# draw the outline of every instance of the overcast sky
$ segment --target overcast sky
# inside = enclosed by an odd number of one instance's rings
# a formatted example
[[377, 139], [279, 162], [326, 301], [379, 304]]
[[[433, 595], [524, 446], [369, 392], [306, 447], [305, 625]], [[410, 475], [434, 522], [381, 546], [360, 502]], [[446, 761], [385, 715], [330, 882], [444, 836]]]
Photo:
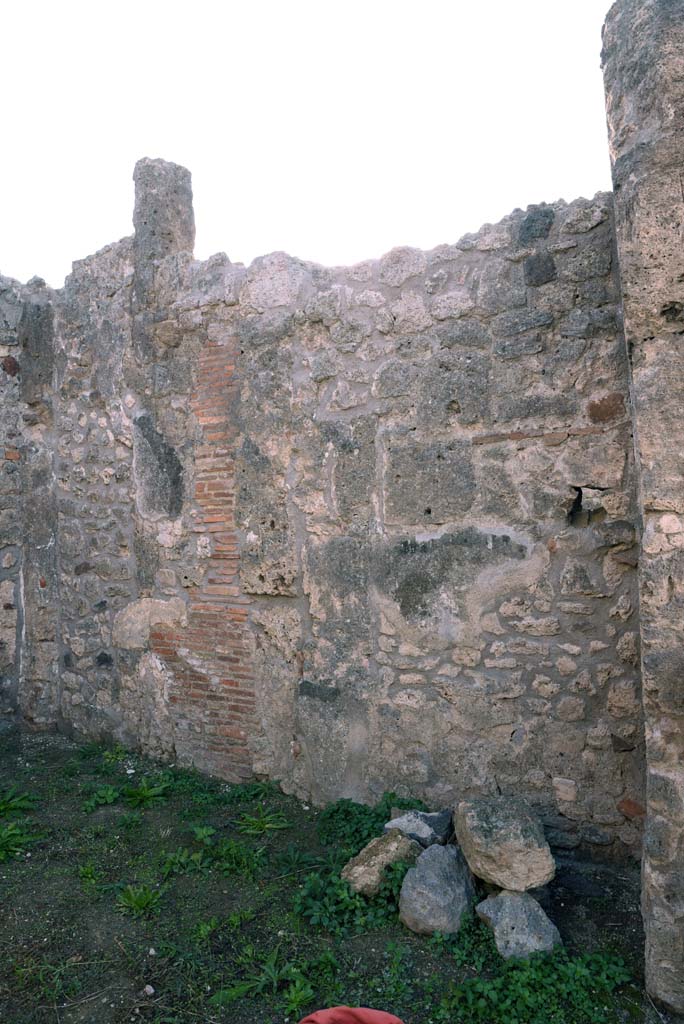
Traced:
[[430, 248], [533, 202], [589, 196], [610, 186], [600, 61], [600, 31], [610, 0], [127, 0], [107, 4], [93, 0], [35, 0], [3, 4], [2, 133], [5, 155], [0, 165], [3, 204], [0, 273], [26, 280], [37, 273], [58, 287], [74, 261], [131, 232], [133, 163], [141, 156], [162, 157], [187, 165], [193, 173], [198, 257], [224, 250], [234, 262], [277, 250], [331, 265], [378, 256], [400, 243]]

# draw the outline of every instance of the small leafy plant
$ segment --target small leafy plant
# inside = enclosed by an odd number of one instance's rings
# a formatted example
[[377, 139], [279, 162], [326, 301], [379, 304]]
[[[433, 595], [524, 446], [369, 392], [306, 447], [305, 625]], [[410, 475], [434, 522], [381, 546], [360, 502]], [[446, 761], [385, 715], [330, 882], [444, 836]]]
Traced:
[[138, 918], [147, 918], [158, 911], [161, 898], [161, 893], [158, 889], [154, 889], [146, 884], [136, 886], [128, 884], [118, 893], [116, 902], [119, 912]]
[[470, 968], [479, 973], [486, 969], [496, 966], [502, 961], [496, 947], [492, 931], [471, 912], [462, 916], [459, 931], [454, 935], [434, 934], [431, 939], [431, 943], [435, 949], [451, 954], [458, 966]]
[[277, 868], [284, 876], [298, 873], [307, 870], [311, 870], [316, 864], [317, 858], [303, 850], [294, 843], [288, 843], [286, 847], [279, 853], [275, 859], [275, 864]]
[[116, 787], [109, 785], [105, 785], [97, 788], [91, 795], [82, 805], [83, 812], [91, 813], [99, 806], [111, 805], [117, 801], [120, 795], [120, 791]]
[[16, 815], [22, 815], [34, 808], [37, 801], [37, 799], [34, 795], [20, 792], [15, 786], [11, 786], [5, 789], [0, 789], [0, 818], [8, 817]]
[[258, 876], [264, 867], [266, 857], [264, 848], [254, 849], [232, 839], [223, 839], [210, 848], [211, 864], [225, 875], [241, 874], [251, 878]]
[[79, 876], [83, 889], [91, 895], [95, 893], [102, 882], [104, 877], [102, 873], [95, 866], [91, 861], [89, 861], [79, 867]]
[[218, 918], [213, 917], [208, 920], [198, 923], [195, 929], [194, 934], [195, 941], [200, 945], [206, 944], [219, 927], [219, 923]]
[[245, 908], [245, 909], [234, 911], [229, 914], [226, 920], [226, 926], [232, 929], [236, 929], [242, 926], [242, 924], [246, 923], [254, 919], [256, 915], [254, 911], [249, 908]]
[[370, 807], [348, 799], [341, 799], [328, 805], [320, 814], [318, 820], [318, 835], [322, 844], [328, 846], [333, 845], [347, 852], [349, 856], [355, 855], [376, 836], [381, 834], [385, 823], [390, 819], [392, 807], [403, 810], [415, 809], [426, 810], [425, 804], [418, 800], [401, 798], [390, 792], [385, 794], [375, 807]]
[[385, 877], [377, 895], [369, 899], [353, 892], [345, 881], [338, 875], [309, 874], [295, 898], [294, 907], [295, 913], [313, 925], [323, 928], [334, 935], [341, 936], [376, 929], [394, 920], [397, 916], [399, 895], [408, 864], [398, 863], [385, 868]]
[[259, 806], [253, 814], [243, 813], [237, 822], [237, 830], [242, 834], [253, 836], [259, 836], [271, 831], [277, 831], [290, 828], [291, 824], [280, 811], [267, 811], [263, 806]]
[[454, 986], [442, 997], [433, 1015], [434, 1019], [445, 1024], [558, 1024], [604, 1024], [615, 1019], [609, 1006], [612, 994], [618, 986], [630, 979], [621, 959], [607, 954], [587, 954], [574, 958], [560, 947], [550, 954], [535, 954], [528, 959], [503, 961], [494, 977], [471, 977], [460, 985]]
[[191, 829], [193, 834], [195, 841], [208, 848], [212, 843], [212, 837], [216, 834], [216, 830], [209, 826], [196, 826]]
[[143, 818], [141, 813], [138, 811], [130, 811], [122, 815], [119, 820], [118, 824], [121, 829], [128, 833], [134, 832], [138, 830], [142, 827]]
[[102, 758], [103, 763], [108, 766], [115, 766], [123, 762], [127, 756], [127, 752], [122, 745], [117, 743], [114, 747], [106, 749], [103, 753]]
[[78, 974], [81, 958], [77, 955], [62, 962], [54, 963], [34, 957], [29, 957], [21, 963], [15, 964], [13, 969], [19, 985], [33, 991], [39, 1000], [53, 1004], [59, 1000], [71, 998], [79, 994], [81, 990], [81, 981]]
[[205, 873], [211, 868], [204, 850], [193, 851], [186, 847], [180, 847], [176, 851], [166, 854], [162, 863], [162, 875], [165, 879], [173, 875], [197, 873]]
[[225, 798], [225, 802], [229, 804], [237, 804], [253, 802], [260, 800], [264, 800], [278, 793], [278, 787], [276, 783], [269, 781], [263, 781], [261, 782], [253, 782], [233, 785], [227, 792]]
[[10, 822], [0, 828], [0, 863], [16, 858], [27, 852], [28, 847], [39, 840], [42, 836], [28, 832], [24, 822]]
[[157, 802], [162, 801], [166, 798], [166, 792], [169, 787], [169, 783], [165, 781], [155, 783], [151, 783], [148, 779], [142, 778], [138, 786], [134, 787], [126, 787], [123, 792], [125, 802], [131, 807], [136, 808], [145, 808]]
[[284, 993], [284, 1005], [286, 1014], [299, 1016], [305, 1007], [313, 1001], [315, 993], [311, 984], [307, 979], [302, 976], [297, 976], [289, 984]]
[[296, 972], [293, 964], [282, 960], [279, 945], [266, 956], [257, 961], [254, 947], [248, 945], [239, 959], [247, 968], [244, 978], [229, 988], [220, 990], [209, 1001], [212, 1006], [219, 1007], [225, 1006], [237, 1000], [268, 994], [274, 995], [284, 983], [294, 981], [296, 977]]

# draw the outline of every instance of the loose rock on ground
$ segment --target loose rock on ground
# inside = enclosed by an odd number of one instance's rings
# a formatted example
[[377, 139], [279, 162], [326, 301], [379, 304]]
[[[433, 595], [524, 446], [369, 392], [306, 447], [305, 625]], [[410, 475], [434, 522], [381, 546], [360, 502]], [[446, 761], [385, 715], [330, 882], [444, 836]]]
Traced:
[[409, 839], [396, 829], [374, 839], [346, 864], [341, 873], [342, 877], [354, 892], [369, 897], [377, 894], [382, 884], [385, 868], [391, 864], [399, 862], [413, 862], [421, 852], [420, 845]]
[[503, 891], [497, 895], [489, 897], [476, 907], [476, 914], [493, 930], [497, 950], [506, 960], [513, 957], [524, 958], [528, 957], [533, 953], [541, 951], [549, 952], [562, 941], [556, 927], [549, 919], [537, 901], [527, 893]]
[[470, 868], [476, 876], [501, 888], [521, 892], [544, 885], [555, 876], [555, 863], [539, 821], [523, 802], [505, 796], [460, 802], [454, 820], [457, 839]]
[[449, 810], [438, 812], [409, 811], [393, 818], [384, 826], [385, 832], [397, 829], [409, 838], [414, 840], [422, 846], [427, 847], [435, 843], [445, 845], [453, 832], [452, 815]]
[[412, 931], [426, 934], [438, 931], [449, 934], [457, 933], [463, 915], [475, 902], [475, 889], [469, 869], [459, 849], [454, 845], [445, 846], [432, 845], [421, 853], [414, 867], [410, 868], [405, 877], [400, 894], [400, 920]]

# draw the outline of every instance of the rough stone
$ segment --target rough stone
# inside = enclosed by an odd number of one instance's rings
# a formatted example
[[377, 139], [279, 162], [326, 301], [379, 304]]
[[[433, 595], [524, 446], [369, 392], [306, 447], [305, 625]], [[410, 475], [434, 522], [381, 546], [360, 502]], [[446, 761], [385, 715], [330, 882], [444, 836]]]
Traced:
[[463, 914], [469, 910], [475, 899], [475, 890], [468, 866], [458, 848], [453, 845], [432, 845], [421, 853], [414, 867], [410, 868], [404, 879], [401, 890], [399, 916], [403, 924], [415, 933], [428, 934], [438, 931], [447, 934], [458, 932]]
[[517, 958], [527, 958], [535, 952], [551, 952], [554, 947], [561, 944], [561, 938], [557, 928], [549, 919], [537, 901], [527, 893], [504, 891], [495, 896], [491, 896], [476, 906], [476, 913], [493, 931], [497, 950], [504, 959]]
[[396, 829], [409, 838], [417, 842], [424, 847], [437, 843], [442, 845], [446, 844], [453, 833], [452, 813], [449, 809], [441, 812], [430, 812], [410, 811], [393, 817], [384, 827], [386, 832]]
[[[684, 826], [684, 732], [681, 727], [684, 626], [679, 608], [684, 582], [684, 564], [676, 534], [661, 530], [663, 513], [679, 516], [684, 510], [684, 484], [679, 433], [684, 385], [680, 346], [682, 261], [677, 211], [683, 201], [679, 174], [684, 146], [681, 52], [684, 45], [684, 13], [681, 2], [622, 0], [611, 7], [604, 26], [602, 55], [614, 190], [615, 228], [624, 319], [632, 376], [632, 417], [643, 517], [643, 543], [639, 566], [640, 614], [643, 679], [643, 708], [646, 721], [647, 816], [644, 847], [642, 904], [646, 935], [645, 967], [647, 988], [653, 997], [678, 1013], [684, 1013], [684, 900], [682, 896], [681, 846], [660, 837], [682, 835]], [[611, 687], [612, 714], [627, 712], [633, 698], [627, 683]], [[663, 802], [654, 797], [659, 777], [668, 777], [671, 798]]]
[[508, 796], [459, 802], [454, 818], [456, 837], [471, 870], [477, 877], [502, 888], [519, 892], [545, 885], [555, 875], [555, 864], [539, 821], [524, 803]]
[[117, 614], [113, 622], [112, 641], [116, 646], [129, 650], [142, 649], [146, 647], [152, 627], [159, 624], [173, 625], [184, 625], [187, 620], [187, 606], [181, 598], [173, 598], [167, 601], [149, 598], [144, 598], [128, 605]]
[[382, 883], [386, 866], [400, 862], [413, 863], [422, 851], [420, 845], [404, 835], [398, 829], [394, 829], [374, 839], [346, 864], [340, 874], [354, 892], [370, 897], [377, 894]]

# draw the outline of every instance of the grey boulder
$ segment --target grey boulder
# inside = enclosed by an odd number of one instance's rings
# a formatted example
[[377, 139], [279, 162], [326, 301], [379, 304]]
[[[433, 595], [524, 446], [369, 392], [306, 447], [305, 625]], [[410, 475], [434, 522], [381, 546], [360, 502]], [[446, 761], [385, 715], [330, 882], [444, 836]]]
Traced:
[[544, 885], [555, 876], [555, 863], [539, 821], [523, 802], [505, 796], [460, 802], [454, 820], [457, 839], [472, 872], [478, 877], [501, 888], [520, 892]]
[[406, 874], [400, 894], [399, 917], [403, 924], [415, 933], [429, 934], [437, 931], [448, 934], [458, 932], [463, 914], [468, 911], [475, 901], [475, 890], [471, 874], [462, 855], [456, 846], [432, 845], [422, 852], [415, 864]]
[[527, 893], [503, 891], [497, 895], [489, 897], [476, 907], [476, 913], [493, 931], [497, 949], [503, 958], [526, 958], [537, 951], [549, 952], [562, 942], [557, 928], [549, 919], [537, 901]]
[[452, 815], [449, 810], [438, 812], [429, 812], [411, 811], [405, 812], [389, 821], [384, 827], [385, 832], [396, 829], [409, 838], [419, 843], [424, 848], [436, 843], [443, 845], [447, 843], [453, 832]]

